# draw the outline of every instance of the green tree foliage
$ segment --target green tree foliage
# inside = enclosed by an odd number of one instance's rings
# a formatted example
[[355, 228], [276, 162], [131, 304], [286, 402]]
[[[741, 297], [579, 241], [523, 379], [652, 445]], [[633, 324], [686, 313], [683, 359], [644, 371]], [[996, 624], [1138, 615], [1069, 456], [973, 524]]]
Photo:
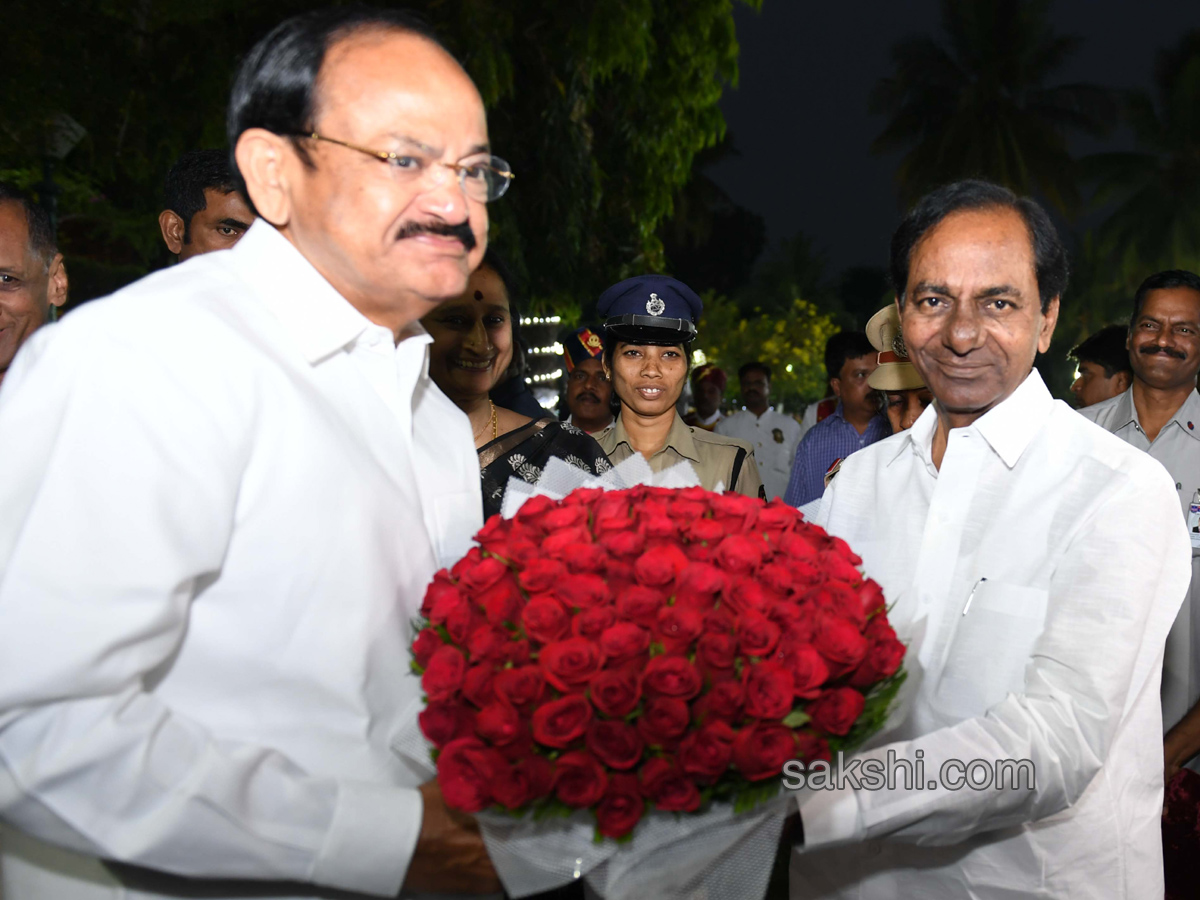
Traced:
[[[796, 297], [785, 309], [746, 316], [735, 301], [711, 295], [705, 299], [705, 307], [698, 329], [696, 348], [702, 350], [707, 360], [721, 366], [732, 376], [741, 364], [753, 360], [765, 362], [772, 367], [772, 394], [776, 403], [791, 411], [797, 411], [802, 404], [824, 396], [825, 376], [823, 359], [825, 343], [839, 328], [834, 319], [811, 302]], [[736, 378], [731, 377], [727, 394], [732, 399], [737, 393]]]
[[1099, 247], [1108, 265], [1108, 279], [1123, 288], [1127, 298], [1143, 278], [1152, 272], [1172, 268], [1200, 269], [1200, 30], [1187, 33], [1174, 47], [1159, 52], [1156, 66], [1153, 94], [1141, 91], [1128, 92], [1123, 99], [1123, 113], [1139, 144], [1135, 151], [1098, 154], [1084, 160], [1085, 173], [1096, 180], [1095, 206], [1112, 206], [1111, 213], [1099, 228]]
[[[493, 239], [527, 281], [532, 297], [544, 303], [591, 296], [620, 277], [664, 265], [659, 226], [671, 215], [674, 199], [690, 177], [694, 155], [722, 139], [725, 125], [717, 103], [725, 87], [736, 83], [738, 49], [730, 0], [583, 0], [568, 4], [544, 0], [414, 0], [406, 5], [424, 12], [476, 81], [488, 107], [493, 146], [519, 174], [514, 190], [493, 208]], [[224, 108], [237, 62], [256, 39], [289, 14], [326, 4], [327, 0], [100, 0], [7, 0], [6, 20], [21, 23], [21, 38], [6, 43], [6, 64], [0, 74], [0, 167], [37, 181], [45, 121], [51, 113], [66, 112], [85, 127], [88, 135], [63, 163], [63, 177], [82, 188], [63, 197], [62, 216], [66, 249], [106, 262], [150, 266], [165, 260], [155, 225], [163, 176], [174, 159], [187, 148], [224, 145]], [[737, 0], [758, 9], [762, 0]]]
[[1070, 213], [1080, 205], [1074, 161], [1067, 148], [1068, 134], [1102, 135], [1115, 119], [1115, 104], [1109, 91], [1087, 84], [1051, 84], [1054, 74], [1077, 48], [1079, 39], [1056, 34], [1046, 20], [1049, 0], [941, 0], [945, 42], [926, 36], [907, 38], [893, 48], [894, 73], [877, 84], [871, 99], [871, 111], [888, 115], [889, 122], [873, 143], [876, 152], [906, 151], [895, 174], [904, 200], [910, 203], [936, 185], [962, 177], [982, 177], [1002, 183], [1023, 194], [1039, 193], [1062, 212]]

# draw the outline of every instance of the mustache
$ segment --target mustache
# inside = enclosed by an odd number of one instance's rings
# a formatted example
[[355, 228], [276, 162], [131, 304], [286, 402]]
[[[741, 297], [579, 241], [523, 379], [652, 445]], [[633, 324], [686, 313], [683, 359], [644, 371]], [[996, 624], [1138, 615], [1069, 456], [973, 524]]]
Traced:
[[476, 247], [477, 241], [469, 223], [465, 221], [454, 225], [438, 222], [418, 222], [414, 221], [407, 223], [401, 227], [397, 235], [397, 240], [407, 239], [422, 234], [427, 234], [452, 237], [458, 239], [466, 251], [470, 252]]
[[595, 394], [589, 391], [584, 391], [577, 395], [576, 399], [579, 400], [588, 399], [597, 404], [601, 402], [599, 397]]
[[1177, 359], [1186, 360], [1188, 355], [1185, 352], [1166, 347], [1155, 345], [1148, 345], [1139, 348], [1138, 353], [1141, 355], [1147, 355], [1164, 354]]

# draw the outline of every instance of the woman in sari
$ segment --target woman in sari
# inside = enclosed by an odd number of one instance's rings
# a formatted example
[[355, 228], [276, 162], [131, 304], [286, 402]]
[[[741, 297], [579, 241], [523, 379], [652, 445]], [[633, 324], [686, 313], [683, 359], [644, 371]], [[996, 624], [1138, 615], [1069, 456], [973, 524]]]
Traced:
[[550, 457], [558, 457], [594, 475], [612, 468], [599, 445], [582, 431], [549, 415], [534, 419], [497, 405], [488, 395], [508, 370], [514, 354], [514, 328], [520, 317], [512, 301], [509, 275], [490, 249], [478, 269], [471, 275], [465, 295], [441, 305], [421, 320], [433, 339], [430, 355], [430, 375], [441, 390], [469, 416], [480, 461], [485, 519], [500, 512], [508, 479], [515, 476], [532, 483], [537, 481]]
[[605, 316], [604, 366], [622, 406], [615, 426], [601, 437], [600, 445], [615, 464], [639, 452], [655, 472], [687, 459], [696, 472], [704, 489], [713, 490], [720, 486], [753, 497], [765, 496], [751, 445], [743, 441], [686, 425], [676, 410], [689, 370], [689, 349], [702, 306], [701, 300], [689, 287], [675, 279], [657, 274], [630, 278], [604, 291], [598, 302], [598, 311]]

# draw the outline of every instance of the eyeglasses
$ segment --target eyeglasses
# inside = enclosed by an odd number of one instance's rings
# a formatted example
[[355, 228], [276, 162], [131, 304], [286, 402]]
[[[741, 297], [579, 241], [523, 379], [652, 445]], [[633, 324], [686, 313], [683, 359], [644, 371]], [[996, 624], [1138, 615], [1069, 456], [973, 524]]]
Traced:
[[467, 197], [482, 202], [489, 202], [497, 199], [505, 193], [515, 176], [507, 162], [492, 154], [478, 161], [464, 164], [443, 162], [421, 156], [415, 152], [401, 153], [375, 150], [313, 133], [293, 135], [296, 137], [328, 142], [368, 155], [386, 163], [394, 179], [402, 183], [412, 183], [430, 178], [432, 174], [447, 168], [456, 174], [461, 189]]

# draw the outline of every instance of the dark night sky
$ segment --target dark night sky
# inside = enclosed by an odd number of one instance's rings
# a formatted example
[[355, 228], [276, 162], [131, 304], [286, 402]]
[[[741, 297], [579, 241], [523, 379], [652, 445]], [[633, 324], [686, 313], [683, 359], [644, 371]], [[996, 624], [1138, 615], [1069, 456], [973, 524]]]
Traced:
[[[890, 71], [890, 46], [898, 39], [917, 33], [941, 34], [938, 0], [814, 3], [791, 0], [765, 0], [759, 15], [740, 6], [735, 14], [741, 51], [739, 89], [727, 91], [721, 105], [740, 155], [715, 164], [708, 172], [738, 203], [765, 217], [769, 244], [805, 231], [828, 256], [832, 274], [849, 265], [885, 265], [888, 239], [900, 213], [891, 175], [898, 156], [877, 157], [868, 148], [885, 119], [867, 113], [867, 97], [874, 83]], [[1200, 4], [1192, 0], [1055, 0], [1049, 16], [1057, 32], [1080, 35], [1085, 42], [1059, 73], [1058, 82], [1084, 81], [1116, 87], [1150, 87], [1156, 50], [1176, 42], [1183, 31], [1200, 26]], [[1108, 143], [1111, 147], [1129, 140], [1118, 133]]]

